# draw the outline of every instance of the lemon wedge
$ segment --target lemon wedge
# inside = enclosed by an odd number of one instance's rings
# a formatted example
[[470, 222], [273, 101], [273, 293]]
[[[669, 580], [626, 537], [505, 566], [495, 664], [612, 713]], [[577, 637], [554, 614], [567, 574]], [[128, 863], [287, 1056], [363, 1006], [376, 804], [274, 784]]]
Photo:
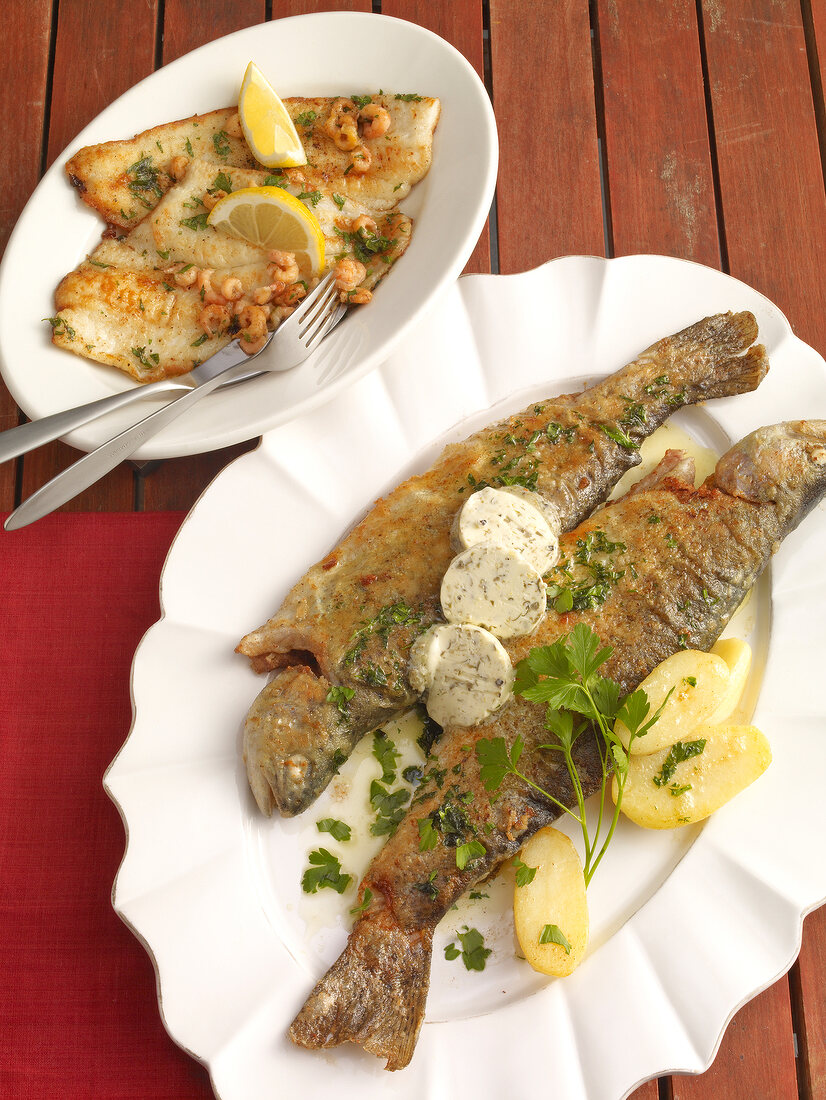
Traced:
[[219, 200], [210, 212], [207, 221], [210, 226], [229, 235], [266, 248], [293, 252], [303, 274], [320, 274], [324, 267], [325, 251], [324, 240], [319, 223], [311, 211], [299, 200], [282, 188], [271, 186], [240, 189]]
[[239, 116], [245, 139], [255, 158], [265, 167], [290, 167], [307, 164], [307, 158], [292, 120], [284, 104], [256, 65], [250, 61], [244, 76], [239, 96]]

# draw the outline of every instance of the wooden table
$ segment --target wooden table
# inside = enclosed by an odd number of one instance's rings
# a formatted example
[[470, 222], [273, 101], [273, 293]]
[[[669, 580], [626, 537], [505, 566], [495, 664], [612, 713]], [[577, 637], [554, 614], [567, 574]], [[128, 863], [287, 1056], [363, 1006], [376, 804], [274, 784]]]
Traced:
[[[502, 160], [493, 214], [465, 270], [512, 273], [564, 254], [662, 253], [721, 268], [765, 293], [785, 312], [798, 336], [826, 354], [826, 200], [824, 196], [826, 12], [824, 0], [456, 0], [357, 0], [322, 3], [282, 0], [143, 0], [130, 4], [83, 0], [4, 0], [0, 14], [6, 61], [2, 86], [5, 161], [0, 212], [0, 248], [43, 171], [87, 122], [125, 90], [154, 69], [211, 39], [264, 20], [332, 8], [380, 12], [422, 24], [452, 42], [475, 66], [492, 95], [499, 128]], [[734, 1016], [712, 1067], [700, 1077], [677, 1076], [649, 1082], [633, 1094], [641, 1100], [826, 1097], [826, 907], [805, 919], [801, 954], [791, 971]], [[105, 511], [186, 509], [228, 460], [255, 443], [163, 463], [146, 475], [125, 464], [67, 506], [73, 510]], [[78, 455], [58, 442], [0, 469], [0, 510], [9, 509]], [[17, 425], [22, 416], [0, 383], [0, 429]], [[205, 1073], [191, 1096], [210, 1095]]]

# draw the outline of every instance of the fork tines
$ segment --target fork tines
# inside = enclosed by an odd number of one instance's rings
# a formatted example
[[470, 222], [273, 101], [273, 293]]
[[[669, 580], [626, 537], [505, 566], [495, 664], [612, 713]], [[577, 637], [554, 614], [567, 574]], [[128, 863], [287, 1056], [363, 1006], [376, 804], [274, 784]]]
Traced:
[[335, 307], [338, 301], [338, 292], [335, 282], [335, 273], [331, 270], [299, 307], [297, 312], [298, 332], [299, 338], [307, 347], [322, 334], [322, 331], [336, 313]]

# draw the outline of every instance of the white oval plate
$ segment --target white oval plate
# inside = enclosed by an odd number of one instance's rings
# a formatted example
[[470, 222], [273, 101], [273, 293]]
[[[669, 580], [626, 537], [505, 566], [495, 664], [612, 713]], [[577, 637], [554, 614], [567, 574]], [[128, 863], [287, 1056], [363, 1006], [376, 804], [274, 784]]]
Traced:
[[[422, 314], [459, 275], [482, 230], [493, 197], [498, 159], [496, 124], [488, 95], [472, 66], [447, 42], [415, 24], [377, 15], [337, 12], [283, 19], [242, 30], [200, 48], [157, 71], [119, 98], [86, 127], [49, 169], [21, 215], [0, 266], [0, 370], [15, 400], [31, 420], [139, 385], [118, 369], [93, 363], [54, 347], [44, 318], [53, 314], [55, 286], [98, 242], [104, 226], [99, 216], [80, 201], [65, 176], [64, 163], [79, 147], [132, 136], [152, 126], [234, 103], [247, 62], [254, 60], [282, 95], [335, 95], [387, 89], [438, 96], [443, 104], [429, 173], [401, 205], [414, 220], [413, 239], [402, 261], [384, 282], [367, 310], [352, 313], [313, 358], [291, 372], [271, 375], [216, 393], [138, 450], [137, 459], [161, 458], [198, 453], [246, 440], [323, 403], [384, 360]], [[66, 435], [65, 441], [82, 450], [91, 450], [163, 404], [168, 398], [151, 398], [97, 420]]]
[[[771, 740], [775, 760], [765, 775], [704, 825], [659, 834], [623, 822], [590, 891], [592, 934], [588, 956], [571, 978], [546, 982], [514, 957], [506, 886], [487, 887], [492, 899], [443, 920], [437, 939], [427, 1016], [412, 1064], [389, 1076], [378, 1060], [351, 1046], [311, 1053], [291, 1046], [284, 1032], [318, 976], [344, 946], [353, 894], [304, 897], [298, 884], [308, 849], [320, 843], [314, 821], [330, 813], [330, 791], [302, 818], [265, 820], [254, 807], [239, 754], [242, 717], [262, 682], [232, 650], [241, 635], [271, 615], [290, 587], [373, 500], [413, 470], [427, 467], [445, 442], [529, 401], [564, 390], [573, 380], [614, 371], [655, 340], [711, 312], [749, 308], [756, 314], [773, 366], [759, 391], [677, 414], [685, 430], [719, 450], [761, 423], [826, 414], [826, 371], [820, 355], [794, 337], [783, 315], [758, 292], [718, 272], [671, 258], [632, 257], [620, 259], [564, 258], [522, 276], [469, 276], [451, 288], [390, 361], [324, 406], [267, 434], [259, 448], [226, 467], [197, 503], [175, 540], [162, 576], [162, 618], [142, 640], [133, 665], [134, 725], [106, 777], [106, 788], [124, 816], [129, 840], [113, 893], [115, 908], [147, 947], [157, 968], [163, 1019], [174, 1040], [207, 1065], [222, 1100], [248, 1100], [293, 1091], [350, 1098], [526, 1095], [553, 1077], [555, 1100], [617, 1100], [646, 1077], [669, 1071], [701, 1071], [710, 1063], [726, 1023], [737, 1007], [789, 967], [799, 947], [802, 915], [826, 897], [826, 866], [820, 855], [826, 720], [809, 686], [821, 678], [826, 512], [822, 504], [781, 547], [749, 613], [758, 659], [767, 659], [754, 720]], [[478, 925], [495, 950], [484, 973], [469, 973], [440, 950], [464, 921]], [[345, 775], [371, 768], [369, 747], [346, 765]]]

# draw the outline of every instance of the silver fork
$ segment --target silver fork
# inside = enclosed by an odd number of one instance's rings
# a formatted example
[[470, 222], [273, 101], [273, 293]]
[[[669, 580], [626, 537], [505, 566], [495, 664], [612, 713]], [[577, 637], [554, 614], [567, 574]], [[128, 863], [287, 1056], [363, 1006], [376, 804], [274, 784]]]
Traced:
[[[9, 516], [4, 524], [5, 530], [16, 530], [48, 514], [94, 483], [130, 455], [142, 444], [183, 413], [204, 396], [228, 380], [234, 380], [233, 371], [240, 366], [242, 376], [247, 378], [252, 357], [245, 355], [236, 340], [197, 368], [202, 377], [198, 385], [149, 415], [74, 463], [34, 493]], [[345, 314], [346, 308], [340, 303], [331, 271], [269, 338], [261, 352], [272, 344], [273, 353], [268, 362], [255, 365], [262, 371], [282, 371], [294, 367], [308, 357]]]

